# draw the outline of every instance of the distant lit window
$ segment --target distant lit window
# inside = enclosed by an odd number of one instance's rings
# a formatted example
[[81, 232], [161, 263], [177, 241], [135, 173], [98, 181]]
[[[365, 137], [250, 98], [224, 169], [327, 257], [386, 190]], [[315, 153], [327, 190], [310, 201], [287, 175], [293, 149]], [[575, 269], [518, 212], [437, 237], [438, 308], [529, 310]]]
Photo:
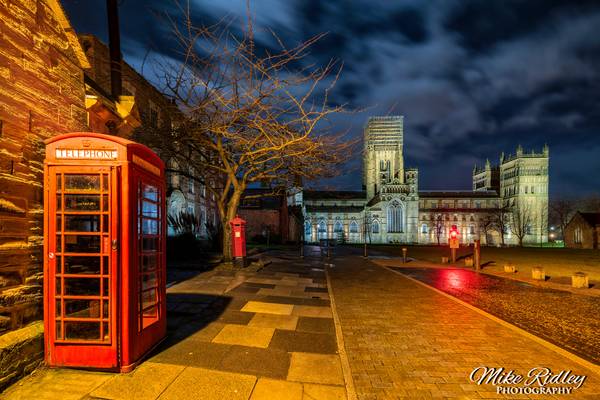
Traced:
[[576, 227], [574, 231], [574, 243], [579, 244], [583, 243], [582, 242], [582, 231], [580, 227]]
[[350, 233], [358, 233], [358, 224], [355, 220], [351, 221], [349, 229], [350, 231]]
[[421, 229], [421, 233], [423, 234], [427, 234], [428, 232], [428, 228], [427, 224], [422, 224]]

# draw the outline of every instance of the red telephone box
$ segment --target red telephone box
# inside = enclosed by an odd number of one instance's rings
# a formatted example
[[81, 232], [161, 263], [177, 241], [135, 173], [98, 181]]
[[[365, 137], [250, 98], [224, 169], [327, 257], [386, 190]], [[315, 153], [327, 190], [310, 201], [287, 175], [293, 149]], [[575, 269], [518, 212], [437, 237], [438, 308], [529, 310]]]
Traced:
[[131, 371], [141, 358], [166, 335], [166, 244], [164, 164], [155, 153], [145, 146], [119, 137], [94, 133], [69, 133], [46, 140], [46, 158], [44, 164], [44, 291], [45, 359], [50, 366], [66, 366]]
[[232, 230], [232, 256], [236, 258], [245, 257], [246, 255], [245, 227], [246, 221], [237, 216], [232, 220], [230, 222]]

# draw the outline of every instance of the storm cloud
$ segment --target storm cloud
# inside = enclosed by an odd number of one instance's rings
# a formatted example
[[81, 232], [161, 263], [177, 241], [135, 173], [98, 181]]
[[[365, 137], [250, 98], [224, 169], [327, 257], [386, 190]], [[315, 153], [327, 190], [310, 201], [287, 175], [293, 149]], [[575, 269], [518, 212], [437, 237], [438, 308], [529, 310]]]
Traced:
[[[289, 46], [325, 31], [326, 36], [314, 46], [305, 62], [324, 65], [332, 59], [343, 61], [344, 68], [331, 100], [361, 111], [335, 121], [360, 136], [368, 115], [400, 114], [405, 116], [405, 157], [408, 165], [419, 167], [421, 189], [469, 189], [472, 164], [482, 164], [487, 158], [496, 163], [501, 152], [512, 153], [518, 144], [539, 150], [546, 142], [550, 147], [550, 196], [600, 191], [600, 67], [600, 4], [596, 1], [550, 1], [546, 0], [470, 1], [300, 0], [255, 0], [251, 5], [261, 47], [276, 47], [276, 43], [266, 32], [272, 28]], [[120, 7], [124, 58], [153, 81], [159, 83], [153, 74], [152, 60], [154, 56], [177, 57], [165, 14], [176, 15], [177, 11], [171, 1], [144, 1], [122, 0]], [[94, 33], [106, 39], [104, 1], [64, 0], [64, 4], [77, 31]], [[243, 19], [246, 13], [244, 1], [190, 1], [195, 21], [208, 24], [226, 16]], [[350, 163], [344, 176], [324, 183], [346, 189], [359, 189], [361, 169], [359, 158]]]

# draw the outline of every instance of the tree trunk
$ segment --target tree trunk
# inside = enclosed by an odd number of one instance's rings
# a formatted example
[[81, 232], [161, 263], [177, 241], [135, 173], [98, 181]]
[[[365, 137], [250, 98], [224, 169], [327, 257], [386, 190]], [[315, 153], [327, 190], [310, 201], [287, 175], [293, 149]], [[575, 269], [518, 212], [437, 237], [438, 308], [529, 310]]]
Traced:
[[235, 189], [233, 193], [231, 198], [227, 204], [224, 214], [225, 218], [222, 219], [223, 229], [223, 257], [225, 262], [230, 262], [233, 260], [232, 243], [232, 235], [231, 226], [230, 222], [237, 216], [237, 214], [239, 203], [243, 191], [240, 187], [240, 189]]

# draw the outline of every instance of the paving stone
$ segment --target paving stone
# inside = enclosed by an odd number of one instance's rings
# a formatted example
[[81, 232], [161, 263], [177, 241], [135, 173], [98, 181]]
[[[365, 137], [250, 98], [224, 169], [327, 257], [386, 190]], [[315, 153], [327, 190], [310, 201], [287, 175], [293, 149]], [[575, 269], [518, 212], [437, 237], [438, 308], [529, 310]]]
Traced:
[[89, 396], [105, 399], [134, 400], [143, 399], [153, 400], [157, 398], [185, 367], [169, 364], [165, 364], [146, 362], [136, 368], [133, 372], [126, 374], [119, 374], [114, 376], [109, 380], [93, 391]]
[[303, 383], [303, 400], [346, 400], [346, 391], [344, 387], [338, 386], [334, 386], [313, 384]]
[[274, 328], [270, 328], [254, 327], [238, 325], [233, 325], [227, 324], [211, 342], [218, 343], [247, 346], [264, 348], [268, 347], [274, 332]]
[[157, 354], [151, 357], [149, 361], [157, 363], [170, 364], [208, 368], [216, 368], [229, 350], [231, 346], [226, 344], [213, 343], [203, 342], [195, 340], [185, 340], [166, 348], [159, 348]]
[[276, 380], [265, 378], [260, 378], [257, 383], [252, 393], [250, 400], [302, 400], [303, 396], [303, 389], [301, 384], [280, 380]]
[[269, 289], [273, 289], [277, 286], [273, 284], [258, 283], [254, 282], [244, 282], [243, 286], [248, 287], [260, 288]]
[[[258, 296], [290, 296], [292, 291], [292, 287], [277, 287], [273, 289], [260, 289], [257, 293]], [[263, 300], [262, 297], [261, 300]]]
[[218, 319], [218, 321], [223, 323], [230, 324], [247, 325], [255, 314], [248, 312], [226, 310]]
[[295, 330], [298, 322], [298, 317], [294, 316], [286, 315], [268, 314], [256, 313], [247, 326], [270, 328], [274, 328], [291, 330]]
[[286, 315], [291, 315], [294, 308], [294, 306], [289, 304], [269, 303], [265, 302], [253, 301], [249, 301], [242, 309], [242, 311], [249, 312], [260, 313], [264, 313]]
[[328, 354], [336, 354], [337, 350], [335, 335], [321, 333], [288, 331], [276, 329], [270, 344], [269, 347], [281, 349], [290, 352], [306, 352]]
[[312, 287], [308, 286], [309, 287], [306, 287], [304, 291], [307, 292], [328, 293], [326, 292], [328, 292], [327, 288], [316, 287]]
[[161, 400], [196, 400], [200, 399], [205, 400], [221, 400], [225, 399], [238, 400], [245, 400], [249, 398], [256, 381], [256, 377], [244, 374], [237, 374], [192, 367], [187, 367], [167, 388], [159, 398]]
[[275, 349], [265, 349], [253, 347], [239, 346], [232, 346], [219, 365], [219, 369], [228, 371], [245, 373], [279, 379], [285, 379], [287, 375], [290, 363], [290, 355], [286, 351]]
[[299, 305], [295, 305], [292, 314], [293, 315], [311, 317], [328, 318], [332, 318], [331, 308], [327, 307], [311, 306]]
[[296, 329], [298, 331], [312, 332], [323, 333], [335, 334], [335, 326], [332, 318], [327, 318], [304, 317], [298, 317], [298, 323]]
[[294, 381], [314, 383], [324, 384], [343, 385], [344, 381], [339, 357], [336, 355], [331, 355], [307, 353], [302, 353], [292, 352], [291, 359], [287, 380]]
[[7, 389], [2, 395], [2, 399], [13, 400], [27, 400], [31, 399], [42, 400], [53, 400], [57, 398], [57, 394], [60, 393], [60, 399], [71, 400], [79, 400], [85, 395], [111, 378], [113, 374], [66, 369], [51, 369], [45, 368], [36, 371], [28, 377]]

